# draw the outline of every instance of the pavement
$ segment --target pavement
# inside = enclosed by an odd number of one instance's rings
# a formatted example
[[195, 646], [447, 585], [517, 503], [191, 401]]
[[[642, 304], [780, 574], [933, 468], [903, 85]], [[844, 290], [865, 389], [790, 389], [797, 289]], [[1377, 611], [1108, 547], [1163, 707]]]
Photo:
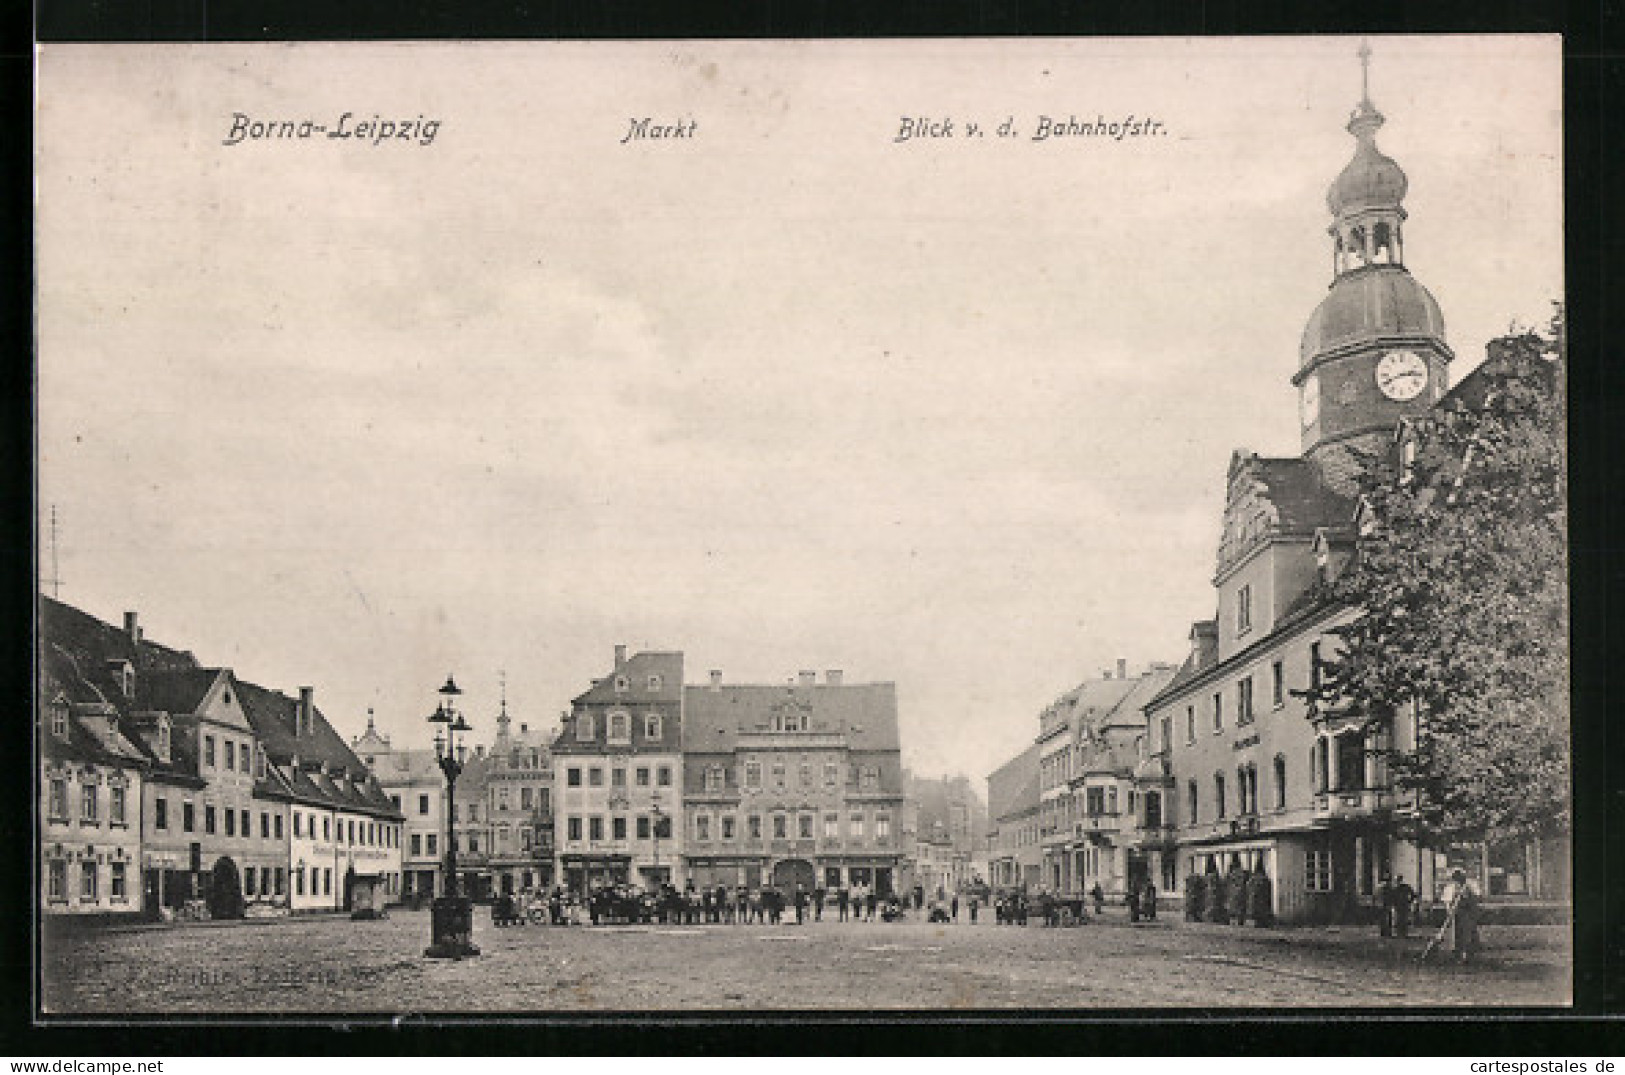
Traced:
[[381, 922], [329, 917], [286, 919], [275, 928], [170, 926], [161, 929], [101, 930], [47, 938], [42, 968], [44, 1012], [114, 1014], [511, 1012], [982, 1009], [1116, 1010], [1135, 1009], [1470, 1006], [1562, 1006], [1571, 1003], [1571, 941], [1567, 926], [1507, 926], [1484, 929], [1485, 958], [1469, 967], [1417, 962], [1427, 936], [1384, 940], [1368, 929], [1262, 929], [1161, 919], [1134, 924], [1111, 914], [1073, 928], [968, 924], [822, 922], [799, 925], [491, 926], [487, 908], [477, 908], [474, 939], [483, 955], [461, 962], [426, 959], [429, 913], [397, 910]]

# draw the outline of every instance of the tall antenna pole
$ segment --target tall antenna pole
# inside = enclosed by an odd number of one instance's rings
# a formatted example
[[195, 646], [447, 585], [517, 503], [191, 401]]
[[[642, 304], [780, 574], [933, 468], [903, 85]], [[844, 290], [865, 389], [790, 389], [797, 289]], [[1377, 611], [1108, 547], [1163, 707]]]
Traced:
[[54, 503], [51, 507], [50, 534], [51, 562], [51, 577], [45, 581], [51, 586], [53, 598], [60, 599], [60, 580], [58, 550], [58, 529], [57, 508]]

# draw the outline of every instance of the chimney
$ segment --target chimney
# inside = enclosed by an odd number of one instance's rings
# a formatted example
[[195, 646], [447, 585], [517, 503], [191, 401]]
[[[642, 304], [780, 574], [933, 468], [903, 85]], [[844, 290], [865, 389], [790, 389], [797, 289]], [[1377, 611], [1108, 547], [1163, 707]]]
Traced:
[[829, 686], [838, 686], [842, 685], [843, 679], [843, 671], [840, 669], [830, 669], [826, 671], [826, 681]]
[[296, 735], [314, 735], [314, 725], [313, 686], [301, 686], [297, 715]]
[[710, 683], [710, 690], [715, 691], [720, 691], [722, 684], [722, 678], [723, 672], [719, 669], [713, 669], [709, 671]]
[[816, 671], [808, 670], [801, 670], [798, 675], [800, 686], [813, 686], [816, 680]]
[[1127, 662], [1125, 658], [1118, 658], [1116, 662], [1117, 674], [1117, 679], [1127, 679]]
[[617, 671], [621, 670], [625, 665], [627, 661], [627, 648], [625, 644], [618, 644], [614, 646], [614, 666]]
[[141, 628], [138, 623], [138, 613], [132, 610], [124, 612], [124, 631], [133, 647], [140, 644], [142, 636]]

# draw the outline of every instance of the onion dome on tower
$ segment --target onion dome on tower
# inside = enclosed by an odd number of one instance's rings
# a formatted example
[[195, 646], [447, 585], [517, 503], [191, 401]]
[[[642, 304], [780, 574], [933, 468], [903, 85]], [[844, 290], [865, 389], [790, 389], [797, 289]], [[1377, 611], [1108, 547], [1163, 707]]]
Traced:
[[1352, 482], [1350, 450], [1393, 428], [1395, 420], [1428, 406], [1443, 392], [1447, 363], [1451, 360], [1442, 313], [1432, 295], [1404, 267], [1404, 201], [1409, 181], [1400, 166], [1377, 148], [1375, 138], [1385, 119], [1369, 99], [1369, 48], [1362, 44], [1362, 96], [1346, 127], [1356, 141], [1354, 156], [1329, 187], [1326, 202], [1334, 220], [1327, 230], [1332, 239], [1333, 277], [1329, 292], [1308, 320], [1300, 345], [1300, 363], [1292, 382], [1299, 387], [1304, 455], [1326, 464], [1327, 478], [1335, 487]]

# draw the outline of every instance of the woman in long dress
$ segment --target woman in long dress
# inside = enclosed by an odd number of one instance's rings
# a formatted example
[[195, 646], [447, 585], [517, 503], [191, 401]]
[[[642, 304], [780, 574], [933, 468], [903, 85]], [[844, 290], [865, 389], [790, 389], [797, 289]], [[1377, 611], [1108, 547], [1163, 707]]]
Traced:
[[1448, 913], [1440, 936], [1440, 949], [1455, 960], [1465, 963], [1477, 953], [1479, 946], [1479, 921], [1481, 904], [1474, 886], [1468, 881], [1464, 870], [1458, 868], [1452, 872], [1451, 879], [1440, 894]]

